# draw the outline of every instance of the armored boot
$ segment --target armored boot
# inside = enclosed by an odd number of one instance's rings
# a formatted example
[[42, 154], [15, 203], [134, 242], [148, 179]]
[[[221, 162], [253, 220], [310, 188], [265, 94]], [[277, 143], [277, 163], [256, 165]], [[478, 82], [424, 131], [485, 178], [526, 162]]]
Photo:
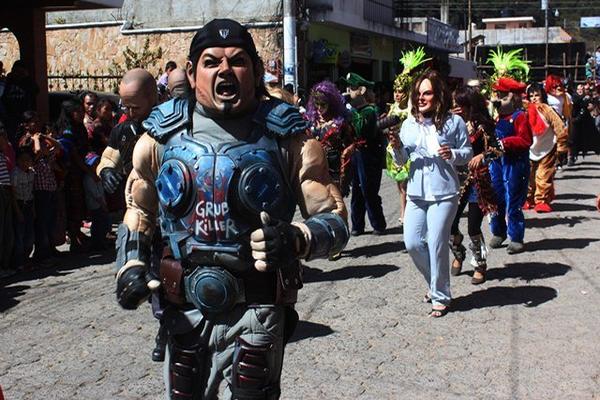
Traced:
[[477, 285], [482, 283], [486, 281], [485, 275], [487, 267], [487, 256], [488, 252], [487, 247], [484, 240], [483, 235], [479, 235], [471, 237], [471, 242], [469, 246], [473, 256], [471, 260], [471, 264], [474, 268], [474, 273], [472, 279], [472, 284]]
[[464, 237], [460, 232], [456, 235], [452, 235], [450, 239], [450, 248], [454, 256], [450, 272], [452, 276], [456, 276], [460, 274], [462, 269], [462, 265], [464, 260], [466, 256], [466, 248], [462, 244]]
[[156, 345], [152, 352], [152, 360], [156, 362], [160, 362], [164, 361], [165, 357], [165, 351], [168, 339], [168, 332], [166, 327], [161, 321], [155, 340]]

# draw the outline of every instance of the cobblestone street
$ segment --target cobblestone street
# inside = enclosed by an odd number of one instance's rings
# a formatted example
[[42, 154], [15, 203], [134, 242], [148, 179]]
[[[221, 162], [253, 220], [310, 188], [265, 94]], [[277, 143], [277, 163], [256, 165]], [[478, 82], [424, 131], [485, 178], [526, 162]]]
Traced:
[[[441, 319], [426, 318], [431, 305], [421, 303], [427, 286], [404, 250], [398, 219], [398, 195], [395, 185], [385, 176], [381, 192], [388, 223], [388, 233], [383, 236], [365, 235], [351, 239], [341, 259], [335, 262], [320, 260], [306, 264], [305, 286], [299, 294], [298, 309], [301, 321], [286, 351], [282, 383], [282, 399], [600, 399], [600, 314], [596, 308], [600, 299], [600, 214], [593, 205], [600, 188], [600, 157], [595, 156], [557, 173], [555, 211], [546, 215], [527, 211], [526, 252], [510, 256], [504, 248], [490, 251], [488, 281], [479, 287], [470, 284], [469, 254], [462, 275], [452, 278], [453, 311]], [[163, 399], [162, 365], [150, 361], [157, 325], [147, 305], [133, 312], [120, 309], [114, 297], [113, 252], [90, 257], [66, 257], [59, 267], [15, 276], [0, 282], [0, 381], [6, 400], [69, 399]], [[466, 218], [461, 227], [466, 236]]]

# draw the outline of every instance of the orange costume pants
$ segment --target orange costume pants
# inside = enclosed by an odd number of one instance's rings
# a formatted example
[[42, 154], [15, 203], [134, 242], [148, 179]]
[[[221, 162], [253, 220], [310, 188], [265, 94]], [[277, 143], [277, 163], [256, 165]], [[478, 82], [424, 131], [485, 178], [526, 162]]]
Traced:
[[556, 170], [556, 158], [557, 156], [556, 145], [548, 154], [538, 161], [530, 161], [531, 168], [530, 171], [529, 186], [527, 200], [532, 204], [537, 204], [544, 203], [549, 204], [553, 200], [555, 195], [554, 190], [554, 178]]

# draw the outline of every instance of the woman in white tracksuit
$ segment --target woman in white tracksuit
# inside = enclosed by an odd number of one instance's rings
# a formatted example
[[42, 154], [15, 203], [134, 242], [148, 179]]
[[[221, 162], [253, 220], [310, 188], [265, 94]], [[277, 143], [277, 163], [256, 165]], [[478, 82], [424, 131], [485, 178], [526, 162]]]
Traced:
[[407, 202], [404, 225], [404, 241], [409, 254], [427, 282], [429, 290], [424, 300], [433, 302], [430, 317], [442, 317], [448, 312], [451, 300], [449, 268], [449, 244], [450, 228], [458, 206], [460, 184], [455, 166], [467, 164], [473, 155], [466, 126], [461, 117], [450, 114], [451, 96], [443, 80], [436, 71], [428, 71], [416, 79], [413, 85], [411, 95], [412, 105], [411, 114], [402, 126], [400, 134], [403, 149], [397, 153], [400, 159], [399, 165], [411, 159], [407, 190]]

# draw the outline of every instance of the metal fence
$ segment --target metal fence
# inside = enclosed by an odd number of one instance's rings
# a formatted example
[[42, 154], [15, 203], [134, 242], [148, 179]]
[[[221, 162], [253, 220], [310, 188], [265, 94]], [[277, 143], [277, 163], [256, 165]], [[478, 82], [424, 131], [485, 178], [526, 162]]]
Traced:
[[117, 93], [119, 81], [123, 76], [107, 75], [48, 75], [48, 91], [87, 90], [92, 90], [102, 92], [108, 92]]

